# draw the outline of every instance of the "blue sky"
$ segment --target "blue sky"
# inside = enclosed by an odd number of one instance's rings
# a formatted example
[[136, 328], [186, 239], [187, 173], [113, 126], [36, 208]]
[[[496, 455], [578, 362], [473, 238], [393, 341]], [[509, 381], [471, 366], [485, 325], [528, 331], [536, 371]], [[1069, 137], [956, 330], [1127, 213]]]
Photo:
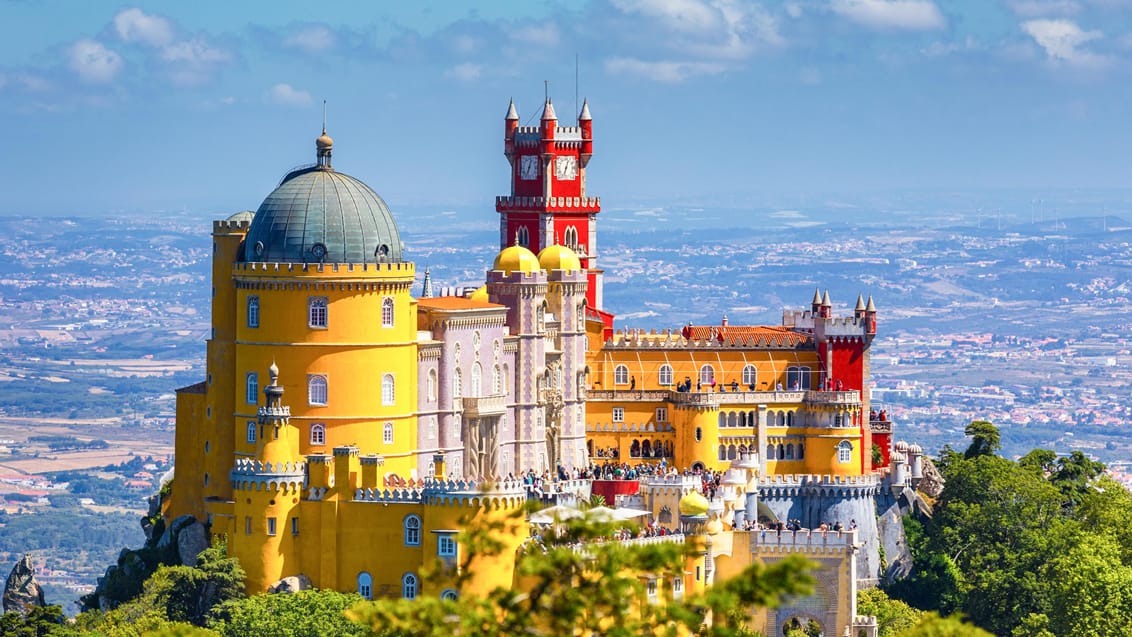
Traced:
[[578, 93], [590, 101], [597, 143], [587, 185], [608, 207], [685, 205], [757, 207], [829, 193], [940, 189], [948, 192], [1011, 187], [1024, 192], [1124, 188], [1132, 171], [1132, 0], [616, 0], [467, 3], [363, 2], [97, 2], [0, 0], [0, 106], [6, 150], [0, 158], [0, 214], [66, 215], [182, 210], [217, 215], [256, 206], [289, 168], [312, 161], [326, 98], [337, 168], [369, 182], [396, 209], [493, 209], [493, 197], [508, 190], [501, 136], [508, 98], [515, 97], [522, 119], [538, 118], [546, 79], [562, 120], [575, 116], [575, 55], [578, 60]]

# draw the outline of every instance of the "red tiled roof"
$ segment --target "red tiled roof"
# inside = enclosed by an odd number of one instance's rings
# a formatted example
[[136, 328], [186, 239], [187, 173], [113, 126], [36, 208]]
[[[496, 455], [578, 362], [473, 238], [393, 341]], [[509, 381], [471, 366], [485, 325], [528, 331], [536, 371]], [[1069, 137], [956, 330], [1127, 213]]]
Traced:
[[682, 335], [691, 340], [703, 340], [712, 339], [722, 343], [761, 343], [769, 346], [792, 347], [811, 342], [812, 338], [809, 334], [797, 332], [790, 328], [781, 326], [700, 326], [690, 325], [683, 328]]
[[431, 297], [418, 299], [418, 306], [423, 309], [437, 309], [450, 310], [473, 309], [491, 309], [505, 307], [498, 304], [485, 302], [475, 301], [465, 297], [449, 296]]

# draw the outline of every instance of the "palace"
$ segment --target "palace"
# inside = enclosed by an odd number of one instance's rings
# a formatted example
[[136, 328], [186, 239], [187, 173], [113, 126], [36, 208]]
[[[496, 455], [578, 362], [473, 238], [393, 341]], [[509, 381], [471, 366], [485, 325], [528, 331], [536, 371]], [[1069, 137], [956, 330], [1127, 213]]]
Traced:
[[[511, 167], [511, 194], [495, 199], [500, 221], [500, 252], [486, 271], [484, 286], [464, 296], [434, 296], [427, 272], [420, 297], [411, 294], [419, 272], [407, 257], [393, 216], [380, 195], [332, 165], [333, 141], [324, 131], [316, 140], [316, 163], [288, 173], [255, 212], [242, 212], [213, 224], [212, 315], [205, 380], [177, 392], [176, 480], [163, 512], [169, 519], [190, 515], [223, 536], [248, 573], [248, 592], [264, 591], [283, 577], [304, 574], [315, 587], [359, 591], [366, 597], [475, 594], [475, 590], [431, 589], [417, 575], [431, 559], [456, 559], [461, 520], [516, 509], [529, 498], [570, 502], [599, 492], [610, 502], [647, 508], [655, 521], [676, 523], [672, 512], [712, 517], [712, 523], [687, 526], [712, 535], [712, 551], [679, 588], [698, 590], [758, 559], [770, 561], [790, 552], [806, 552], [824, 565], [816, 595], [760, 619], [768, 630], [791, 618], [809, 618], [832, 630], [870, 625], [854, 614], [856, 581], [881, 577], [878, 507], [919, 471], [919, 455], [893, 451], [891, 423], [869, 407], [869, 350], [878, 325], [874, 300], [859, 298], [851, 316], [835, 316], [828, 293], [816, 292], [808, 309], [785, 312], [780, 326], [688, 325], [658, 333], [614, 329], [614, 316], [603, 307], [597, 227], [601, 201], [586, 192], [586, 175], [593, 152], [593, 120], [585, 102], [574, 126], [561, 126], [548, 98], [538, 126], [521, 126], [513, 101], [504, 119], [504, 153]], [[687, 469], [687, 474], [613, 482], [578, 479], [589, 466], [615, 464]], [[755, 521], [796, 520], [809, 530], [836, 521], [852, 531], [759, 535], [743, 529]], [[702, 471], [725, 472], [717, 496], [697, 511]], [[513, 564], [485, 571], [473, 587], [511, 586]], [[561, 480], [550, 495], [523, 479], [531, 475]]]

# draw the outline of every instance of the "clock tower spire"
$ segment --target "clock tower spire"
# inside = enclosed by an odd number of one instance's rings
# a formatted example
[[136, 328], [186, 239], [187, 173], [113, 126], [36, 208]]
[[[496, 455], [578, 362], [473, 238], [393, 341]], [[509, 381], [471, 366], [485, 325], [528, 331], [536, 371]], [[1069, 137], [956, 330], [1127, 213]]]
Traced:
[[593, 149], [592, 122], [588, 101], [584, 101], [575, 126], [561, 126], [551, 98], [547, 95], [538, 126], [520, 126], [518, 112], [512, 99], [505, 118], [505, 154], [511, 171], [511, 195], [496, 198], [496, 208], [500, 215], [500, 250], [508, 247], [516, 236], [522, 245], [537, 253], [543, 248], [560, 243], [575, 251], [588, 273], [586, 300], [590, 318], [601, 318], [607, 329], [612, 329], [612, 316], [602, 312], [602, 272], [597, 266], [596, 218], [600, 210], [600, 199], [586, 195], [586, 172]]

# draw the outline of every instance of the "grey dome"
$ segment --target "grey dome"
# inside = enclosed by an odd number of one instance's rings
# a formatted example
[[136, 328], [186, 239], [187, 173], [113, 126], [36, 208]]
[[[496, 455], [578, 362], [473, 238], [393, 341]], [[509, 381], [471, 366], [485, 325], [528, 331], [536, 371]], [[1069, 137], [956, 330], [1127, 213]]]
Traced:
[[288, 174], [274, 191], [268, 195], [256, 212], [245, 240], [243, 260], [258, 262], [319, 263], [385, 263], [402, 261], [402, 242], [390, 210], [381, 197], [361, 181], [333, 170], [327, 165], [300, 169]]

